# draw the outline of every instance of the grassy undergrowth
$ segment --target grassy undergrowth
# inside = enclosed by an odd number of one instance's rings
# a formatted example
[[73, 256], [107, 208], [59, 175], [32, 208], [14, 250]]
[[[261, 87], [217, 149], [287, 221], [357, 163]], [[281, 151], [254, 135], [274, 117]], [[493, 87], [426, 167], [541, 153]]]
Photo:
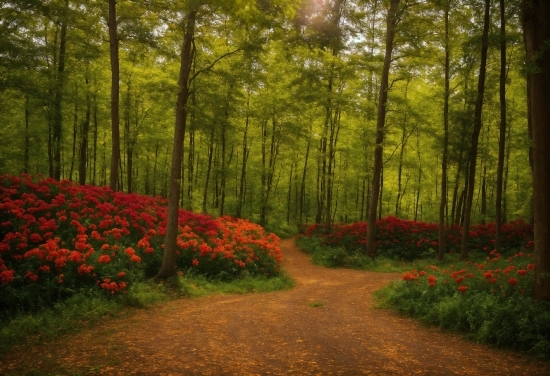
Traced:
[[49, 308], [31, 314], [23, 313], [10, 320], [0, 321], [0, 355], [4, 354], [14, 346], [21, 345], [31, 345], [53, 340], [67, 334], [78, 332], [110, 319], [128, 316], [137, 309], [146, 309], [155, 304], [166, 302], [172, 299], [187, 298], [196, 298], [216, 294], [237, 294], [265, 292], [283, 290], [293, 287], [293, 281], [287, 274], [283, 273], [277, 277], [267, 278], [262, 276], [254, 277], [247, 277], [229, 282], [210, 279], [197, 275], [180, 276], [176, 279], [163, 283], [149, 281], [133, 284], [126, 294], [118, 296], [114, 299], [106, 296], [100, 292], [85, 294], [77, 294], [68, 299]]
[[377, 257], [373, 259], [363, 252], [354, 252], [347, 250], [341, 246], [335, 246], [323, 244], [323, 238], [313, 236], [313, 237], [302, 236], [297, 238], [296, 243], [302, 251], [311, 255], [311, 259], [314, 264], [331, 268], [340, 267], [386, 273], [401, 273], [411, 269], [411, 267], [418, 267], [435, 262], [432, 258], [410, 262], [406, 262], [398, 260], [394, 260], [382, 257]]

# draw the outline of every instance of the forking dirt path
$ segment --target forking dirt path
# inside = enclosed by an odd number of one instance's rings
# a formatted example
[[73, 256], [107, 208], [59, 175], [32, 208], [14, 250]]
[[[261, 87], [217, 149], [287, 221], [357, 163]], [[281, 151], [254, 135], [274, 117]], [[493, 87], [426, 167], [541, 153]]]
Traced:
[[295, 288], [287, 291], [242, 295], [211, 296], [206, 298], [175, 300], [161, 306], [140, 311], [128, 318], [111, 320], [94, 328], [50, 343], [12, 352], [0, 359], [0, 375], [214, 375], [485, 375], [550, 375], [550, 363], [538, 361], [520, 354], [492, 349], [463, 340], [460, 335], [444, 333], [435, 328], [430, 328], [388, 310], [375, 308], [371, 293], [394, 279], [399, 279], [399, 275], [339, 269], [328, 269], [312, 265], [308, 257], [298, 250], [292, 239], [281, 241], [284, 267], [296, 282]]

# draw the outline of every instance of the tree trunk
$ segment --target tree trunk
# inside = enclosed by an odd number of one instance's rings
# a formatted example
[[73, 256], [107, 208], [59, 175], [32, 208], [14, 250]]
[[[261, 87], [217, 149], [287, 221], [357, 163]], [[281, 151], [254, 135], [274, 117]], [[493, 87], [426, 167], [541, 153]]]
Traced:
[[524, 29], [526, 53], [528, 69], [530, 116], [534, 146], [533, 153], [533, 176], [534, 220], [535, 226], [534, 230], [535, 264], [534, 299], [541, 301], [550, 301], [550, 153], [548, 147], [550, 143], [550, 118], [547, 113], [550, 103], [550, 51], [549, 47], [550, 33], [550, 2], [541, 0], [523, 0], [524, 18]]
[[215, 147], [214, 142], [214, 127], [211, 131], [210, 143], [208, 151], [208, 161], [204, 189], [203, 193], [202, 210], [203, 213], [207, 213], [208, 192], [210, 177], [211, 176], [212, 164], [214, 156], [214, 151]]
[[179, 209], [179, 198], [181, 186], [181, 178], [183, 146], [187, 117], [187, 104], [189, 96], [189, 78], [193, 56], [193, 45], [195, 21], [198, 10], [191, 10], [188, 14], [181, 54], [181, 61], [179, 77], [179, 90], [176, 105], [176, 116], [173, 148], [172, 153], [170, 184], [170, 188], [168, 202], [168, 212], [165, 243], [162, 265], [157, 276], [158, 279], [165, 279], [176, 275], [176, 259]]
[[388, 93], [389, 72], [391, 63], [391, 58], [393, 47], [393, 43], [397, 21], [397, 9], [401, 0], [391, 0], [387, 16], [386, 45], [384, 62], [381, 79], [378, 105], [376, 143], [374, 155], [374, 159], [371, 200], [369, 211], [367, 237], [367, 251], [373, 258], [375, 253], [376, 221], [378, 201], [380, 192], [383, 149], [384, 131]]
[[98, 110], [97, 99], [95, 95], [94, 96], [94, 110], [93, 114], [94, 124], [93, 138], [94, 136], [93, 143], [93, 159], [92, 180], [92, 184], [95, 185], [96, 184], [97, 152], [98, 127]]
[[159, 146], [159, 141], [157, 141], [155, 147], [155, 158], [153, 166], [153, 187], [152, 192], [153, 196], [156, 196], [156, 187], [157, 167], [158, 162]]
[[246, 166], [249, 154], [248, 143], [248, 133], [250, 118], [250, 89], [247, 92], [247, 107], [246, 112], [245, 127], [243, 136], [242, 147], [242, 160], [240, 180], [238, 195], [238, 199], [236, 215], [237, 219], [242, 217], [242, 210], [244, 203], [244, 198], [246, 179]]
[[447, 1], [445, 5], [445, 47], [445, 57], [444, 92], [444, 105], [443, 112], [444, 132], [443, 147], [442, 166], [441, 189], [441, 195], [439, 211], [439, 240], [438, 257], [441, 262], [443, 260], [446, 246], [445, 214], [445, 210], [447, 206], [447, 182], [448, 154], [449, 132], [449, 115], [450, 77], [450, 58], [449, 35], [449, 23], [450, 1]]
[[290, 224], [291, 203], [292, 195], [293, 174], [294, 172], [295, 162], [291, 162], [291, 165], [289, 175], [289, 183], [287, 195], [287, 211], [286, 220], [287, 224]]
[[81, 135], [80, 151], [79, 164], [79, 184], [84, 185], [86, 182], [86, 171], [88, 155], [88, 137], [91, 118], [91, 108], [92, 104], [91, 102], [89, 88], [88, 89], [89, 81], [87, 75], [85, 79], [86, 83], [86, 109], [85, 118], [82, 124]]
[[[132, 108], [131, 85], [131, 81], [132, 80], [128, 79], [126, 89], [126, 99], [124, 102], [124, 109], [123, 113], [124, 120], [123, 124], [124, 134], [124, 141], [126, 156], [126, 171], [127, 193], [132, 193], [132, 180], [133, 156], [131, 136]], [[122, 168], [121, 170], [121, 180], [122, 178]]]
[[30, 173], [29, 172], [29, 168], [30, 140], [29, 130], [30, 116], [29, 101], [29, 97], [28, 93], [25, 97], [25, 138], [24, 161], [24, 167], [23, 172], [26, 174]]
[[[64, 15], [61, 24], [59, 48], [59, 52], [56, 84], [54, 93], [53, 114], [53, 130], [52, 143], [53, 165], [53, 177], [56, 181], [61, 179], [61, 160], [62, 126], [63, 121], [62, 110], [62, 100], [64, 87], [65, 77], [66, 42], [67, 28], [67, 15]], [[65, 0], [65, 12], [69, 11], [69, 1]]]
[[224, 118], [222, 119], [221, 130], [221, 178], [220, 185], [221, 195], [220, 210], [219, 215], [224, 217], [225, 211], [226, 184], [227, 176], [227, 169], [229, 165], [229, 162], [227, 162], [226, 150], [227, 146], [227, 129], [228, 127], [230, 114], [231, 96], [233, 89], [233, 82], [231, 82], [228, 89], [227, 97], [225, 105], [225, 109]]
[[110, 47], [111, 75], [111, 122], [112, 144], [111, 165], [109, 185], [113, 191], [117, 190], [118, 173], [118, 169], [120, 157], [120, 141], [119, 118], [119, 95], [120, 87], [119, 83], [120, 79], [119, 56], [118, 47], [117, 22], [116, 9], [116, 0], [109, 0], [109, 8], [108, 23]]
[[500, 100], [499, 156], [498, 154], [497, 178], [495, 215], [496, 215], [495, 221], [496, 229], [495, 249], [497, 253], [501, 253], [502, 231], [502, 214], [503, 176], [505, 157], [506, 131], [506, 81], [506, 35], [505, 12], [505, 7], [504, 0], [499, 0], [501, 24], [500, 31], [500, 88], [499, 92]]
[[[408, 139], [412, 132], [407, 136], [408, 118], [408, 108], [406, 108], [405, 111], [403, 122], [400, 148], [398, 170], [397, 195], [395, 209], [395, 217], [399, 217], [401, 207], [400, 203], [404, 194], [404, 191], [402, 191], [402, 182], [403, 162], [405, 150], [406, 143]], [[411, 78], [407, 76], [407, 81], [404, 96], [405, 106], [407, 106], [408, 89], [410, 82]]]
[[78, 86], [75, 86], [75, 103], [73, 117], [73, 135], [72, 150], [71, 163], [69, 173], [69, 181], [72, 181], [76, 156], [77, 132], [78, 134]]
[[474, 113], [474, 129], [472, 135], [472, 140], [470, 154], [470, 159], [468, 187], [465, 203], [464, 221], [461, 248], [461, 258], [464, 260], [468, 258], [469, 249], [468, 248], [469, 229], [470, 225], [475, 182], [476, 166], [479, 136], [482, 125], [482, 111], [484, 95], [486, 71], [488, 44], [488, 38], [490, 23], [490, 0], [485, 0], [484, 25], [482, 39], [480, 70], [479, 74], [477, 96]]
[[309, 138], [307, 144], [304, 165], [302, 175], [300, 191], [300, 210], [299, 217], [300, 223], [304, 223], [304, 216], [303, 218], [305, 201], [306, 184], [306, 180], [307, 168], [310, 150], [311, 142], [311, 138]]

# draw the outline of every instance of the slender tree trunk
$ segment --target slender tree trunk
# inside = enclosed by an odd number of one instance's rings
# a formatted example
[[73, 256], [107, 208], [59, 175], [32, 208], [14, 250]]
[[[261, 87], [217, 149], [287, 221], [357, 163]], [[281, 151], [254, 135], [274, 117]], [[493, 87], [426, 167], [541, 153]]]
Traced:
[[447, 0], [445, 7], [445, 47], [445, 58], [444, 93], [444, 105], [443, 112], [444, 132], [443, 147], [442, 166], [441, 189], [441, 196], [439, 210], [439, 240], [438, 257], [441, 262], [444, 257], [446, 247], [445, 212], [447, 205], [447, 184], [448, 153], [449, 131], [449, 115], [450, 77], [450, 57], [449, 34], [449, 22], [450, 0]]
[[503, 190], [503, 175], [505, 158], [506, 136], [506, 118], [507, 114], [506, 97], [506, 29], [505, 4], [504, 0], [499, 0], [500, 8], [500, 81], [499, 95], [500, 99], [500, 116], [499, 139], [499, 150], [497, 172], [496, 201], [495, 210], [495, 222], [496, 230], [495, 249], [497, 253], [501, 253], [503, 215], [502, 214]]
[[376, 225], [376, 220], [378, 200], [380, 192], [383, 150], [384, 131], [388, 93], [389, 74], [393, 44], [397, 22], [397, 12], [400, 0], [391, 0], [387, 18], [386, 45], [384, 62], [381, 79], [379, 96], [377, 122], [377, 126], [376, 145], [374, 155], [373, 178], [371, 201], [368, 220], [367, 241], [367, 252], [374, 257], [375, 251]]
[[[124, 133], [124, 141], [126, 156], [126, 172], [127, 192], [132, 194], [132, 171], [133, 165], [132, 160], [133, 156], [132, 149], [131, 132], [132, 112], [131, 81], [129, 78], [127, 82], [126, 99], [124, 105], [124, 115], [123, 113], [124, 121], [123, 125]], [[122, 178], [122, 168], [121, 170], [121, 180]]]
[[336, 147], [339, 132], [340, 116], [340, 109], [339, 106], [334, 110], [334, 114], [330, 122], [330, 135], [328, 141], [329, 143], [327, 159], [326, 184], [326, 203], [325, 224], [327, 231], [330, 231], [332, 218], [333, 181]]
[[409, 76], [406, 83], [404, 97], [405, 105], [406, 107], [403, 122], [400, 148], [398, 170], [397, 195], [395, 209], [395, 216], [399, 218], [401, 206], [401, 201], [404, 194], [402, 190], [402, 180], [403, 162], [405, 150], [406, 143], [411, 133], [407, 136], [408, 118], [408, 88], [410, 83], [411, 77]]
[[[508, 176], [509, 172], [510, 146], [511, 125], [511, 121], [508, 121], [507, 128], [508, 126], [507, 135], [508, 138], [506, 147], [505, 160], [504, 172], [502, 192], [502, 223], [507, 223], [507, 194]], [[532, 224], [534, 222], [529, 222]], [[531, 212], [532, 215], [532, 209]], [[532, 195], [531, 198], [532, 200]]]
[[203, 193], [202, 210], [203, 213], [207, 213], [208, 191], [214, 155], [215, 148], [214, 141], [214, 127], [211, 131], [210, 143], [208, 153], [208, 158], [207, 169], [206, 173], [204, 189]]
[[478, 87], [474, 115], [474, 129], [472, 135], [472, 140], [470, 154], [470, 163], [468, 187], [468, 191], [466, 196], [465, 205], [464, 221], [461, 248], [461, 258], [465, 260], [468, 256], [469, 251], [468, 246], [469, 232], [474, 192], [476, 167], [477, 156], [479, 136], [482, 125], [482, 111], [484, 95], [486, 71], [488, 44], [488, 38], [490, 23], [490, 0], [485, 0], [484, 25], [482, 39], [482, 43], [480, 69], [478, 81]]
[[227, 161], [226, 151], [227, 145], [227, 130], [229, 122], [230, 113], [231, 95], [233, 88], [233, 82], [231, 82], [228, 89], [227, 99], [226, 100], [224, 117], [222, 121], [221, 130], [221, 176], [220, 187], [221, 193], [220, 212], [219, 216], [223, 216], [225, 213], [226, 182], [227, 178], [227, 167], [230, 165]]
[[24, 167], [23, 172], [26, 174], [30, 173], [29, 172], [29, 165], [30, 157], [29, 159], [30, 149], [30, 139], [29, 130], [30, 116], [29, 95], [25, 95], [25, 138], [24, 161]]
[[157, 173], [157, 169], [159, 150], [159, 141], [156, 142], [155, 151], [155, 158], [153, 168], [153, 196], [156, 196], [156, 185]]
[[188, 175], [187, 182], [188, 180], [187, 195], [187, 199], [188, 203], [187, 206], [188, 210], [193, 211], [193, 193], [195, 185], [194, 186], [195, 172], [195, 135], [194, 120], [194, 116], [192, 113], [190, 116], [189, 145], [188, 158]]
[[144, 183], [144, 189], [145, 195], [149, 196], [151, 191], [150, 184], [150, 151], [149, 147], [147, 147], [146, 154], [146, 167]]
[[248, 143], [248, 133], [250, 117], [250, 90], [247, 93], [247, 105], [244, 134], [243, 133], [242, 150], [242, 160], [240, 180], [238, 195], [238, 201], [236, 215], [237, 219], [242, 217], [242, 210], [244, 203], [244, 198], [246, 178], [246, 166], [249, 154]]
[[486, 165], [484, 165], [483, 170], [482, 182], [481, 187], [481, 223], [484, 224], [486, 223], [487, 207], [487, 176], [486, 178], [487, 170]]
[[307, 144], [304, 165], [302, 175], [300, 193], [300, 218], [299, 216], [300, 223], [304, 223], [304, 212], [306, 185], [306, 180], [307, 168], [309, 157], [311, 143], [311, 139], [308, 139], [308, 143]]
[[528, 64], [529, 98], [532, 133], [534, 145], [533, 154], [533, 186], [535, 235], [534, 233], [535, 262], [534, 299], [541, 301], [550, 301], [550, 153], [548, 147], [550, 143], [550, 118], [547, 113], [550, 103], [550, 50], [549, 46], [550, 36], [550, 2], [541, 0], [523, 0], [524, 16], [524, 28], [526, 55]]
[[[53, 166], [53, 177], [56, 181], [61, 179], [61, 159], [62, 137], [62, 126], [63, 122], [62, 107], [62, 100], [64, 88], [65, 76], [66, 43], [67, 29], [67, 15], [65, 15], [61, 22], [61, 26], [59, 44], [59, 55], [58, 59], [56, 87], [54, 93], [53, 133], [52, 140]], [[66, 0], [64, 10], [66, 13], [69, 9], [69, 1]]]
[[181, 183], [182, 160], [184, 137], [188, 112], [187, 105], [189, 94], [189, 78], [193, 57], [193, 44], [195, 23], [197, 10], [191, 10], [187, 17], [184, 39], [181, 54], [181, 61], [179, 77], [179, 90], [176, 105], [176, 116], [170, 180], [170, 189], [168, 201], [168, 214], [166, 232], [165, 245], [162, 264], [158, 274], [156, 278], [163, 279], [176, 275], [176, 260], [179, 207], [179, 199]]
[[291, 203], [292, 195], [293, 174], [294, 172], [295, 162], [292, 162], [289, 174], [289, 183], [287, 195], [287, 214], [286, 218], [287, 224], [290, 224]]
[[94, 129], [93, 138], [94, 136], [93, 145], [93, 163], [92, 180], [92, 184], [95, 185], [96, 183], [97, 161], [97, 150], [98, 128], [98, 116], [97, 118], [98, 110], [97, 99], [95, 95], [94, 96], [94, 111], [93, 115], [94, 123]]
[[111, 124], [112, 144], [111, 165], [109, 185], [113, 191], [117, 190], [118, 171], [120, 156], [120, 141], [119, 118], [119, 110], [120, 74], [119, 61], [118, 42], [117, 27], [116, 0], [109, 0], [109, 8], [108, 23], [110, 47], [111, 75]]
[[86, 109], [85, 118], [82, 124], [81, 135], [79, 165], [79, 184], [84, 185], [86, 182], [86, 170], [88, 159], [88, 137], [91, 118], [91, 106], [92, 106], [89, 89], [88, 87], [89, 83], [88, 77], [86, 75]]
[[73, 174], [76, 156], [77, 132], [78, 134], [78, 86], [76, 86], [75, 89], [75, 103], [73, 117], [73, 133], [72, 152], [71, 163], [69, 173], [69, 181], [72, 181]]

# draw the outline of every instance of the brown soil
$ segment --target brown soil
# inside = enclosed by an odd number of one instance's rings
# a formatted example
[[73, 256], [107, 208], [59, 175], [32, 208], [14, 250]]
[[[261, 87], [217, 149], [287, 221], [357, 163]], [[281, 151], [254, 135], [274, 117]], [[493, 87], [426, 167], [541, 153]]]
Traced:
[[0, 359], [0, 375], [40, 374], [129, 375], [426, 375], [550, 375], [550, 364], [517, 353], [493, 349], [463, 340], [460, 335], [444, 333], [388, 310], [374, 308], [372, 292], [393, 280], [399, 279], [399, 275], [339, 269], [326, 269], [312, 265], [307, 256], [301, 253], [291, 239], [282, 241], [283, 265], [296, 282], [296, 288], [287, 291], [241, 295], [210, 296], [205, 298], [175, 300], [161, 306], [140, 311], [128, 318], [111, 320], [92, 329], [47, 344], [16, 350]]

